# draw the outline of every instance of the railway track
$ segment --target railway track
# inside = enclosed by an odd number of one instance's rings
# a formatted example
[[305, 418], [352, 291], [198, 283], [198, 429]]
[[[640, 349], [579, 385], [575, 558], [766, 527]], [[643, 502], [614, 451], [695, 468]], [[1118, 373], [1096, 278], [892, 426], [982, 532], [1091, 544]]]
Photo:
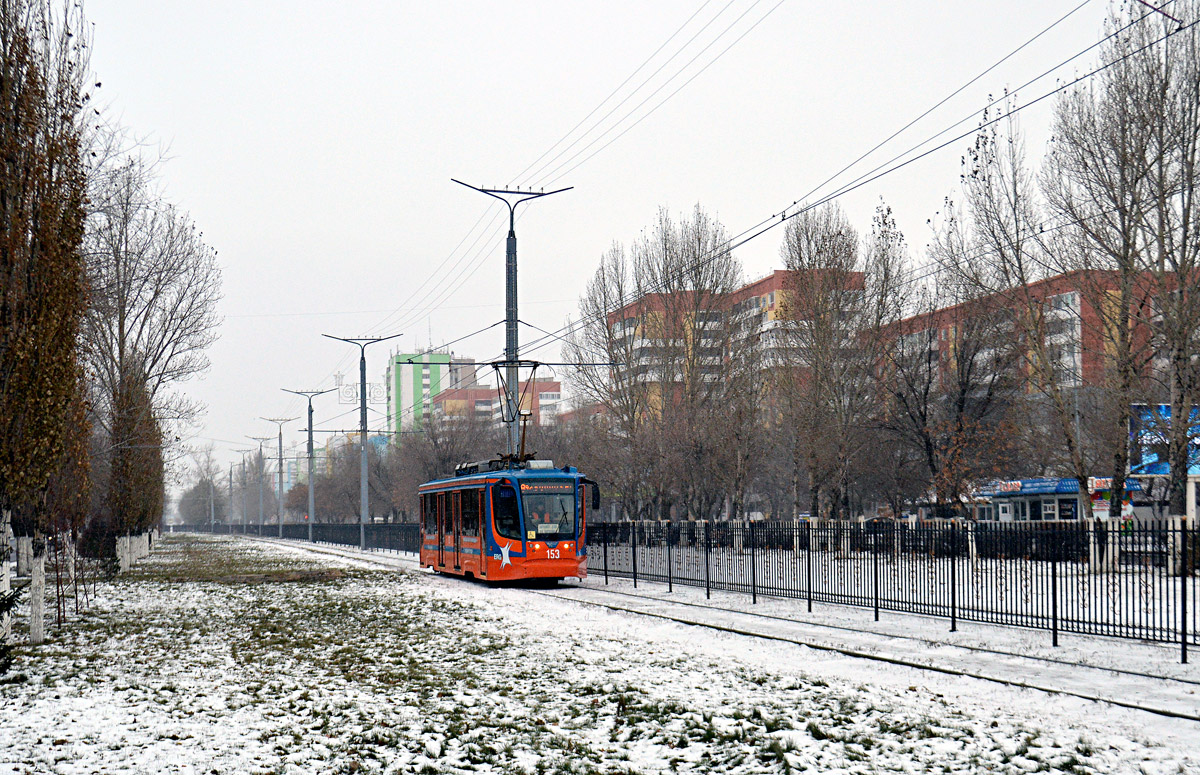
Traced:
[[[529, 594], [741, 636], [786, 643], [863, 660], [1075, 698], [1177, 719], [1200, 722], [1200, 680], [1118, 668], [1083, 664], [1055, 658], [977, 646], [932, 641], [926, 637], [901, 635], [863, 628], [808, 621], [681, 600], [666, 600], [657, 596], [582, 585], [567, 585], [548, 590], [528, 589]], [[336, 557], [387, 569], [420, 572], [414, 558], [404, 555], [381, 555], [346, 547], [252, 538], [286, 545], [310, 553]], [[483, 582], [463, 582], [447, 577], [446, 584]]]
[[[973, 652], [1048, 664], [1091, 669], [1119, 675], [1175, 682], [1200, 687], [1200, 680], [1104, 666], [1087, 665], [1067, 660], [965, 644], [953, 644], [954, 648]], [[929, 643], [929, 639], [913, 636], [904, 636], [863, 627], [852, 627], [824, 622], [808, 621], [793, 618], [736, 609], [737, 613], [758, 619], [792, 623], [814, 628], [873, 636], [877, 638]], [[728, 613], [736, 610], [720, 606], [684, 600], [670, 600], [671, 603], [686, 607]], [[641, 594], [604, 589], [609, 594], [643, 600], [663, 601], [661, 597], [648, 594]]]

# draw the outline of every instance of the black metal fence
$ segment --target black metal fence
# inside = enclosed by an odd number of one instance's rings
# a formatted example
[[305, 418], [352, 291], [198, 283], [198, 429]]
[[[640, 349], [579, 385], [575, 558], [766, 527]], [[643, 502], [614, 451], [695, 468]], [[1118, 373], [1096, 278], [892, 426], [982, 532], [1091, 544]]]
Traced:
[[588, 533], [589, 573], [665, 583], [670, 590], [675, 584], [746, 593], [756, 602], [759, 595], [804, 600], [810, 612], [815, 601], [872, 608], [877, 620], [881, 611], [897, 611], [949, 618], [951, 631], [962, 620], [1049, 630], [1056, 646], [1059, 632], [1073, 632], [1179, 644], [1186, 663], [1188, 646], [1198, 644], [1200, 590], [1194, 577], [1200, 564], [1200, 531], [1170, 521], [1157, 524], [1116, 525], [1072, 523], [947, 524], [770, 522], [594, 523]]
[[365, 538], [365, 547], [371, 549], [415, 553], [419, 552], [420, 542], [418, 525], [414, 523], [369, 524], [362, 526], [356, 523], [300, 523], [284, 523], [281, 530], [279, 524], [251, 525], [199, 523], [195, 524], [175, 525], [168, 528], [173, 532], [188, 532], [251, 535], [265, 537], [282, 537], [288, 539], [359, 547], [361, 538]]
[[[1179, 644], [1185, 663], [1189, 646], [1200, 644], [1200, 588], [1195, 577], [1200, 564], [1200, 531], [1169, 522], [1119, 526], [1076, 523], [956, 524], [765, 522], [629, 522], [592, 524], [587, 535], [590, 574], [646, 581], [746, 593], [756, 602], [759, 595], [804, 600], [810, 612], [815, 602], [870, 607], [877, 618], [882, 610], [949, 618], [952, 631], [960, 620], [1049, 630], [1056, 646], [1060, 631]], [[417, 553], [421, 542], [417, 524], [366, 524], [366, 548]], [[311, 524], [312, 542], [360, 546], [359, 524]], [[202, 524], [174, 526], [177, 531], [229, 533], [276, 537], [280, 526]], [[309, 524], [283, 524], [283, 538], [310, 541]]]

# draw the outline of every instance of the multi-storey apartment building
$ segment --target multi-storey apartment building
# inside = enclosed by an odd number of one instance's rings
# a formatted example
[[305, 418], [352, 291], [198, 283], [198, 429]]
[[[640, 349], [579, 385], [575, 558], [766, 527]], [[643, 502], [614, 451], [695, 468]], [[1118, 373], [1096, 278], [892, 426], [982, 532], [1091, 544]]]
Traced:
[[[889, 330], [909, 353], [927, 347], [930, 360], [944, 365], [954, 358], [969, 336], [977, 337], [973, 344], [983, 349], [971, 352], [984, 366], [1002, 357], [1001, 349], [1021, 356], [1010, 359], [1012, 368], [1020, 369], [1030, 391], [1038, 387], [1027, 366], [1036, 358], [1036, 351], [1026, 337], [1033, 327], [1018, 319], [1018, 315], [1041, 314], [1044, 351], [1059, 385], [1063, 387], [1088, 387], [1102, 384], [1107, 359], [1113, 355], [1114, 347], [1105, 318], [1112, 318], [1111, 309], [1097, 309], [1096, 304], [1112, 304], [1115, 297], [1114, 279], [1108, 272], [1079, 271], [1050, 277], [1016, 290], [978, 298], [914, 315], [899, 322]], [[1151, 335], [1143, 318], [1133, 320], [1132, 335], [1135, 347], [1145, 347]], [[1138, 300], [1141, 307], [1150, 308], [1153, 300], [1143, 291], [1145, 298]], [[1030, 302], [1041, 307], [1035, 314], [1029, 311]]]
[[[497, 388], [478, 385], [472, 387], [447, 389], [439, 393], [432, 401], [433, 414], [441, 417], [462, 419], [472, 417], [481, 422], [502, 423], [502, 401]], [[534, 424], [546, 426], [555, 424], [562, 404], [561, 382], [555, 381], [539, 381], [532, 384], [523, 384], [520, 409], [531, 411]]]
[[394, 433], [419, 429], [432, 410], [434, 400], [442, 391], [454, 389], [468, 389], [477, 387], [476, 366], [474, 359], [455, 356], [452, 352], [425, 352], [421, 353], [393, 353], [389, 358], [385, 374], [387, 404], [388, 430]]
[[[805, 280], [788, 270], [775, 270], [770, 274], [752, 281], [727, 294], [697, 294], [692, 292], [648, 294], [632, 302], [609, 316], [608, 324], [616, 342], [616, 352], [628, 354], [627, 363], [618, 363], [614, 369], [632, 369], [637, 381], [658, 385], [667, 382], [680, 383], [691, 374], [707, 381], [717, 378], [733, 347], [752, 337], [757, 337], [762, 366], [770, 369], [788, 362], [787, 351], [798, 346], [804, 335], [795, 318], [797, 306], [788, 299]], [[838, 281], [845, 293], [862, 293], [864, 275], [855, 271]], [[661, 373], [668, 363], [676, 366], [671, 374]]]

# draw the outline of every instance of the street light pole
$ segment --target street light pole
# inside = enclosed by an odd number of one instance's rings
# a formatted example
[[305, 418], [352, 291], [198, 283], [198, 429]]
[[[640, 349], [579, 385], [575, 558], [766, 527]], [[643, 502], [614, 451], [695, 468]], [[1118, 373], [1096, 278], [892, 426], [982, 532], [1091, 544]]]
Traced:
[[360, 549], [366, 550], [365, 526], [369, 518], [367, 430], [367, 389], [365, 349], [367, 345], [396, 338], [403, 334], [397, 334], [385, 337], [369, 338], [365, 337], [349, 338], [338, 337], [327, 334], [321, 334], [328, 338], [353, 344], [360, 348]]
[[261, 527], [264, 522], [264, 500], [263, 487], [264, 461], [262, 453], [262, 447], [263, 443], [270, 440], [270, 437], [251, 437], [250, 438], [259, 442], [257, 464], [258, 470], [257, 474], [259, 494], [259, 527], [261, 535]]
[[283, 538], [282, 523], [283, 490], [284, 484], [284, 477], [282, 439], [282, 425], [297, 418], [259, 418], [266, 421], [276, 423], [278, 427], [278, 462], [277, 513], [278, 537]]
[[321, 391], [298, 391], [286, 389], [281, 389], [285, 392], [306, 397], [308, 405], [307, 418], [308, 418], [307, 433], [308, 503], [307, 521], [308, 540], [311, 544], [313, 537], [313, 523], [315, 519], [314, 472], [313, 416], [313, 408], [312, 401], [314, 397], [334, 391], [335, 388]]
[[510, 224], [506, 245], [506, 300], [505, 389], [506, 410], [502, 417], [506, 424], [508, 440], [508, 460], [515, 461], [517, 453], [518, 437], [517, 419], [520, 407], [517, 396], [519, 361], [518, 357], [517, 278], [517, 242], [515, 232], [515, 207], [521, 203], [570, 190], [573, 186], [548, 192], [540, 192], [499, 189], [484, 189], [453, 179], [456, 183], [499, 200], [507, 206], [510, 216]]
[[245, 462], [245, 455], [253, 451], [252, 449], [234, 450], [242, 455], [241, 467], [242, 499], [242, 506], [241, 523], [243, 528], [242, 532], [243, 536], [246, 532], [248, 512], [247, 499], [247, 481]]

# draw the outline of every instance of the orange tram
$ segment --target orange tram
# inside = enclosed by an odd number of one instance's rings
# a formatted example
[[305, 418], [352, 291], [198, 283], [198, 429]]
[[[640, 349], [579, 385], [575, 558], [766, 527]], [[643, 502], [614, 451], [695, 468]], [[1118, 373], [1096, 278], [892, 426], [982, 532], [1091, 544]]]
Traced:
[[588, 513], [599, 509], [599, 486], [570, 466], [555, 468], [550, 460], [533, 460], [511, 465], [503, 461], [496, 460], [458, 465], [455, 477], [427, 482], [418, 488], [421, 512], [420, 564], [438, 572], [495, 581], [587, 577], [585, 532]]

